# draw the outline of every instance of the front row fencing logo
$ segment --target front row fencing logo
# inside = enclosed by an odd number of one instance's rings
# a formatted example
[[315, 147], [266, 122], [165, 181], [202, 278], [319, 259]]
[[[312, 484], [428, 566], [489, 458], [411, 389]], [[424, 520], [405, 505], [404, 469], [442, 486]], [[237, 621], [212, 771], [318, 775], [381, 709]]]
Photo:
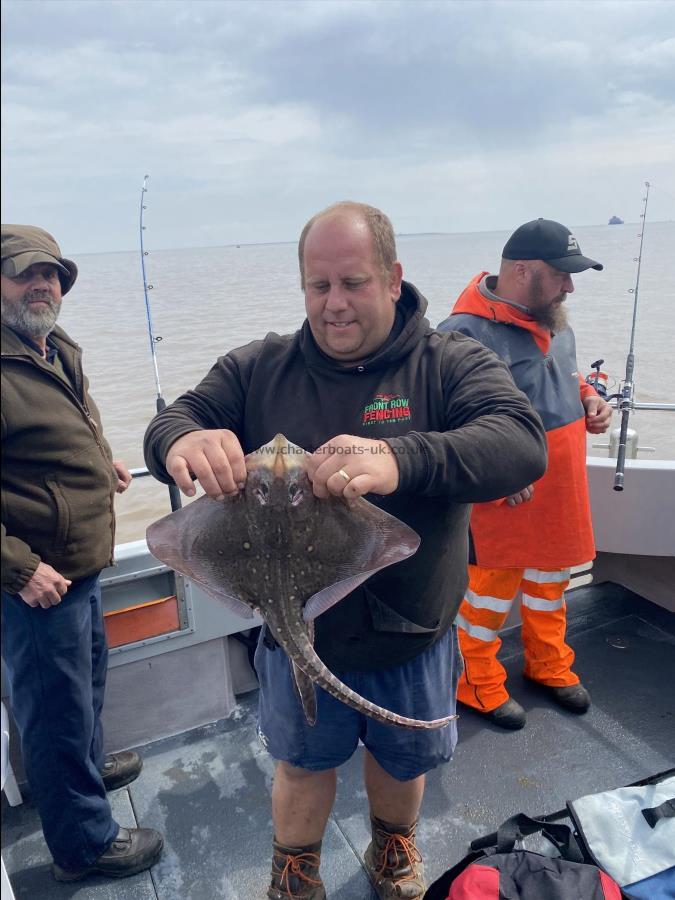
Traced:
[[411, 418], [410, 399], [397, 394], [377, 394], [371, 403], [366, 405], [363, 412], [363, 425], [368, 426], [380, 423], [409, 421]]

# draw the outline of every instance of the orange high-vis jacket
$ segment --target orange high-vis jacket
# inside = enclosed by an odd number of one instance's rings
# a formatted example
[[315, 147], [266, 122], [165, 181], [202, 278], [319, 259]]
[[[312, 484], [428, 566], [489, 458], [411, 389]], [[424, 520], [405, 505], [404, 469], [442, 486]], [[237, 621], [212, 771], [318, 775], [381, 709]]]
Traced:
[[[534, 484], [534, 496], [531, 501], [512, 507], [503, 500], [475, 505], [471, 516], [472, 562], [487, 568], [529, 567], [542, 569], [565, 568], [593, 560], [595, 553], [586, 471], [586, 432], [583, 399], [596, 393], [577, 372], [575, 337], [570, 327], [553, 336], [550, 331], [510, 304], [490, 300], [481, 293], [478, 285], [489, 273], [483, 272], [473, 278], [458, 299], [450, 317], [438, 326], [439, 331], [456, 330], [477, 340], [494, 351], [509, 366], [516, 385], [526, 394], [545, 424], [549, 462], [545, 475]], [[500, 459], [494, 464], [508, 466], [508, 459]]]

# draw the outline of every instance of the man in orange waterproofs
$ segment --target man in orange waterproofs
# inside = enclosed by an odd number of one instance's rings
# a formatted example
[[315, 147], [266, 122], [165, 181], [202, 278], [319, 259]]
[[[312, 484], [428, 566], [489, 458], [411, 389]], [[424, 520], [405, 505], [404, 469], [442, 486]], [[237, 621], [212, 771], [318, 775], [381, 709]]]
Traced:
[[[564, 302], [574, 290], [571, 274], [603, 266], [582, 254], [575, 236], [562, 224], [540, 218], [518, 228], [505, 245], [498, 277], [485, 272], [475, 276], [457, 300], [450, 317], [438, 326], [439, 331], [456, 330], [474, 338], [496, 352], [509, 367], [518, 387], [527, 395], [546, 427], [549, 461], [547, 472], [538, 482], [505, 499], [474, 505], [471, 521], [470, 584], [456, 620], [465, 670], [458, 687], [458, 699], [504, 728], [517, 729], [525, 725], [525, 710], [507, 694], [505, 669], [496, 658], [501, 642], [498, 635], [516, 598], [520, 600], [526, 677], [545, 686], [556, 703], [577, 714], [587, 711], [591, 697], [571, 668], [575, 654], [565, 641], [566, 621], [565, 593], [571, 567], [595, 558], [586, 473], [586, 432], [601, 434], [609, 427], [611, 407], [578, 375], [574, 335], [568, 324]], [[508, 467], [508, 458], [495, 462]]]

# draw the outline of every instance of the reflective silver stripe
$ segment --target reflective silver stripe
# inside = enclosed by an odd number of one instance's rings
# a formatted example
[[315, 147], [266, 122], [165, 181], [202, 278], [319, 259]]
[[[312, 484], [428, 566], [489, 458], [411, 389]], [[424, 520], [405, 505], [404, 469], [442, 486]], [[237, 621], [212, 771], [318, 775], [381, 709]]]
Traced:
[[487, 643], [494, 641], [498, 636], [497, 632], [484, 627], [469, 623], [464, 617], [458, 614], [455, 621], [458, 626], [470, 636]]
[[556, 600], [548, 600], [536, 597], [523, 593], [522, 596], [522, 605], [531, 609], [539, 611], [550, 612], [563, 608], [565, 604], [564, 596]]
[[469, 589], [466, 591], [466, 600], [474, 609], [486, 609], [497, 612], [509, 612], [513, 603], [513, 599], [508, 600], [497, 598], [487, 595], [480, 595]]
[[544, 583], [560, 583], [569, 579], [570, 574], [570, 570], [566, 569], [557, 571], [544, 571], [536, 569], [525, 569], [523, 579], [537, 584]]

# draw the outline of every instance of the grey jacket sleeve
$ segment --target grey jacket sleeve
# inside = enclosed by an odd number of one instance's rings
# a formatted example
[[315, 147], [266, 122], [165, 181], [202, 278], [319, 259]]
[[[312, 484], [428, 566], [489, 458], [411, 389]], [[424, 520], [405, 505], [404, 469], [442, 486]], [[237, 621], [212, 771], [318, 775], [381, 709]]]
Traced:
[[462, 503], [484, 502], [501, 498], [523, 489], [545, 473], [547, 461], [547, 446], [543, 423], [525, 395], [515, 385], [508, 369], [494, 353], [473, 340], [454, 332], [447, 336], [441, 370], [443, 397], [447, 430], [443, 432], [413, 432], [403, 437], [391, 438], [387, 441], [396, 455], [400, 473], [399, 490], [427, 496], [443, 496]]

